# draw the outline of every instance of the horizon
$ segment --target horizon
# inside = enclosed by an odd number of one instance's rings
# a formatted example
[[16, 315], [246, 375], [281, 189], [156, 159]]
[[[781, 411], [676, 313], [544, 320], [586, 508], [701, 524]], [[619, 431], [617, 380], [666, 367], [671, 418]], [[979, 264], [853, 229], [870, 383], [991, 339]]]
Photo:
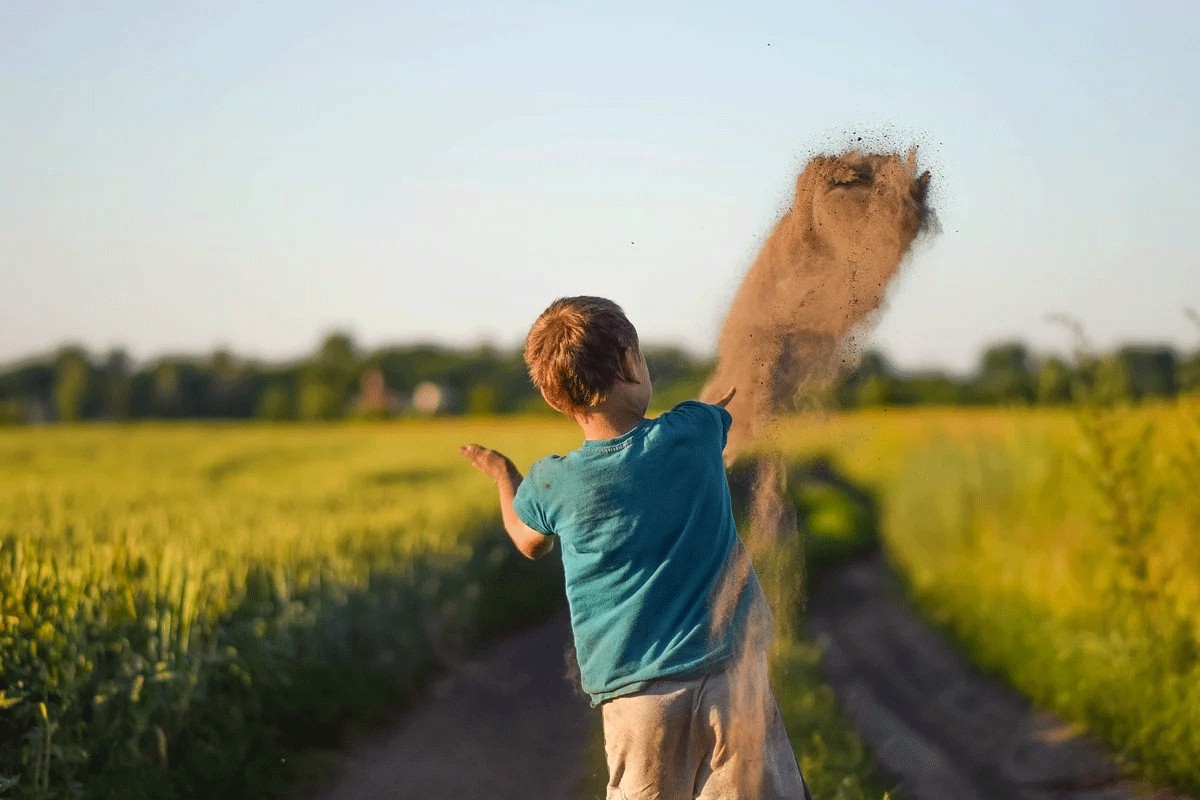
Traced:
[[[342, 331], [329, 330], [317, 339], [309, 350], [280, 357], [263, 356], [235, 348], [222, 347], [201, 351], [168, 351], [140, 356], [123, 347], [94, 349], [81, 342], [64, 342], [54, 347], [13, 359], [0, 362], [0, 373], [5, 373], [32, 363], [52, 361], [61, 349], [80, 346], [89, 357], [100, 359], [117, 350], [124, 352], [135, 370], [144, 369], [162, 361], [173, 360], [202, 363], [218, 352], [227, 352], [242, 364], [271, 368], [287, 367], [303, 363], [314, 355], [325, 337]], [[869, 346], [859, 350], [860, 354], [870, 351], [882, 354], [897, 375], [910, 377], [935, 373], [958, 379], [968, 379], [979, 371], [979, 360], [987, 348], [1011, 344], [1021, 344], [1028, 348], [1030, 356], [1037, 362], [1049, 359], [1059, 359], [1070, 363], [1073, 356], [1070, 350], [1034, 347], [1029, 341], [1007, 339], [984, 343], [976, 355], [976, 360], [962, 370], [938, 364], [903, 364], [898, 362], [885, 346]], [[431, 339], [419, 339], [384, 342], [367, 345], [352, 338], [356, 353], [364, 359], [380, 351], [428, 346], [463, 353], [490, 347], [506, 355], [521, 353], [521, 343], [506, 345], [490, 340], [482, 340], [461, 344]], [[1093, 346], [1095, 353], [1104, 354], [1120, 348], [1170, 348], [1182, 359], [1200, 355], [1200, 327], [1191, 347], [1180, 347], [1164, 340], [1125, 340], [1105, 348]], [[646, 341], [641, 344], [647, 348], [677, 348], [695, 360], [716, 360], [715, 348], [707, 352], [694, 350], [681, 343], [665, 341]]]

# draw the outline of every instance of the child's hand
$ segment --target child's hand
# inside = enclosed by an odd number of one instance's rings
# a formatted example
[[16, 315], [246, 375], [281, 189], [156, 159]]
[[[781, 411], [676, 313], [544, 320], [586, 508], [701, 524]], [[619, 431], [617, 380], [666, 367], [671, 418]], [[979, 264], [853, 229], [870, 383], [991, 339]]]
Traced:
[[727, 393], [719, 400], [714, 405], [724, 408], [727, 406], [734, 396], [736, 392], [736, 387], [731, 387]]
[[510, 459], [498, 452], [481, 446], [477, 444], [469, 444], [459, 448], [460, 453], [475, 467], [488, 476], [494, 481], [499, 482], [501, 478], [509, 475], [516, 469]]

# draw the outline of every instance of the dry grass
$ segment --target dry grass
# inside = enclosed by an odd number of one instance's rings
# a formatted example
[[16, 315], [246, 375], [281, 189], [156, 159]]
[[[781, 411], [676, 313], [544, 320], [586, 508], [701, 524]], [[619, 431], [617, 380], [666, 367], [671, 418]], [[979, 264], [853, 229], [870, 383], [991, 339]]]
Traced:
[[858, 480], [870, 486], [883, 503], [883, 537], [924, 611], [958, 635], [980, 665], [998, 672], [1038, 702], [1089, 728], [1116, 748], [1139, 775], [1195, 792], [1200, 789], [1200, 580], [1200, 457], [1200, 402], [1187, 400], [1134, 410], [1097, 401], [1066, 410], [894, 410], [838, 416], [789, 427], [787, 442], [792, 453], [830, 452]]

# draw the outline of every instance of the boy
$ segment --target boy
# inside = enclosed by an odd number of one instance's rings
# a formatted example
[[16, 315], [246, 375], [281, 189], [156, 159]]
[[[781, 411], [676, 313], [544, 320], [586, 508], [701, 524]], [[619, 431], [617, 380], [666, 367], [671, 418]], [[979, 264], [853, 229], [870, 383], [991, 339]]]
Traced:
[[535, 322], [526, 338], [525, 357], [532, 381], [549, 405], [578, 423], [585, 437], [581, 447], [565, 456], [551, 456], [535, 462], [524, 479], [509, 458], [473, 443], [460, 449], [465, 457], [497, 483], [504, 528], [522, 554], [539, 559], [561, 539], [566, 589], [583, 688], [602, 711], [611, 800], [804, 800], [809, 797], [767, 682], [766, 654], [772, 624], [760, 587], [735, 529], [722, 454], [732, 417], [725, 409], [735, 390], [714, 405], [687, 400], [656, 419], [646, 419], [652, 384], [634, 327], [614, 302], [593, 296], [556, 299]]

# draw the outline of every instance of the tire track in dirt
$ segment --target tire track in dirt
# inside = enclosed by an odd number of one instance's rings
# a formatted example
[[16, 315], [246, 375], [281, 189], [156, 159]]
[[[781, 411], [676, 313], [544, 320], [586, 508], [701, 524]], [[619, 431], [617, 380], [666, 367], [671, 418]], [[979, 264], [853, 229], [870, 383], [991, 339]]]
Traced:
[[565, 612], [550, 622], [518, 634], [496, 645], [477, 661], [457, 665], [396, 727], [372, 742], [359, 745], [341, 757], [333, 782], [316, 800], [463, 800], [467, 798], [574, 800], [588, 761], [585, 752], [596, 722], [585, 698], [575, 693], [565, 676], [563, 653], [571, 632]]
[[1181, 795], [1147, 789], [1121, 777], [1112, 758], [1101, 747], [1053, 715], [1035, 710], [1019, 693], [976, 671], [956, 649], [911, 610], [896, 588], [894, 576], [880, 553], [830, 570], [815, 587], [809, 605], [809, 626], [823, 649], [822, 663], [839, 699], [883, 770], [900, 780], [901, 793], [922, 800], [1189, 800]]

